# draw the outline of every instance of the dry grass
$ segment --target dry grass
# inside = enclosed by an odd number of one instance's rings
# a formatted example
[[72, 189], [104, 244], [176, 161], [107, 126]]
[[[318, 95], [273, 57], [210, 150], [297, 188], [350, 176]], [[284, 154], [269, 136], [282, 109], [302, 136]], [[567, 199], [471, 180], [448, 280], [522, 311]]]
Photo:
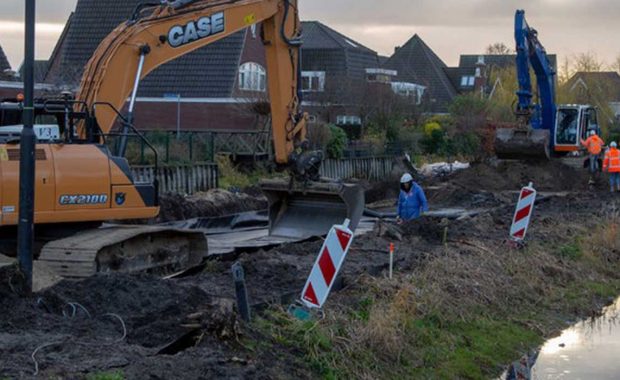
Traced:
[[582, 245], [586, 257], [593, 263], [597, 263], [603, 266], [603, 268], [609, 268], [608, 264], [613, 264], [617, 265], [620, 259], [620, 211], [614, 207], [605, 213], [602, 223], [592, 231], [593, 232], [584, 238]]
[[416, 315], [416, 307], [417, 303], [413, 286], [409, 283], [398, 283], [386, 281], [384, 285], [375, 280], [367, 279], [370, 283], [375, 282], [374, 286], [376, 290], [383, 290], [381, 296], [370, 307], [367, 320], [358, 321], [354, 326], [350, 335], [356, 338], [356, 343], [389, 357], [400, 357], [405, 346], [405, 338], [402, 333], [408, 321]]
[[483, 236], [463, 241], [449, 241], [447, 246], [436, 244], [425, 260], [408, 273], [397, 273], [394, 279], [362, 275], [344, 291], [331, 295], [325, 318], [305, 333], [304, 344], [323, 377], [372, 379], [377, 378], [482, 377], [494, 375], [499, 364], [506, 364], [564, 325], [566, 319], [589, 315], [620, 290], [620, 254], [620, 212], [613, 211], [598, 219], [554, 222], [539, 225], [537, 233], [546, 238], [533, 241], [524, 249], [514, 249]]

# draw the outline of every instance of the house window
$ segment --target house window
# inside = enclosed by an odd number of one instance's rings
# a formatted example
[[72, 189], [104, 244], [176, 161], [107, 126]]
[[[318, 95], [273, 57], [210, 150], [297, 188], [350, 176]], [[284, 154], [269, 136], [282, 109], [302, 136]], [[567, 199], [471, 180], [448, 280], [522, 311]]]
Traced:
[[421, 104], [422, 100], [426, 87], [412, 83], [406, 82], [391, 82], [392, 90], [393, 90], [395, 94], [412, 99], [417, 105]]
[[393, 77], [396, 77], [398, 72], [394, 70], [390, 70], [377, 68], [366, 68], [366, 78], [368, 82], [389, 83], [391, 83]]
[[266, 71], [260, 64], [252, 62], [248, 62], [241, 65], [239, 71], [239, 89], [243, 90], [252, 91], [257, 91], [266, 92]]
[[325, 85], [325, 71], [302, 71], [302, 91], [307, 92], [323, 92]]
[[367, 78], [368, 82], [388, 83], [390, 83], [392, 78], [388, 75], [382, 74], [368, 74]]
[[337, 124], [340, 125], [360, 125], [362, 124], [360, 116], [337, 115]]
[[475, 76], [462, 76], [461, 81], [461, 87], [470, 87], [474, 86], [475, 80]]

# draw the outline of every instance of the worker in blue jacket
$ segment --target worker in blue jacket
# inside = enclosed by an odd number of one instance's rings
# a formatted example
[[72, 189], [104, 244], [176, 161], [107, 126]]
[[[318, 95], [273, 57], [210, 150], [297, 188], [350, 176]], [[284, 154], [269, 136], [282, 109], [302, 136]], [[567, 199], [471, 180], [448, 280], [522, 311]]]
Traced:
[[408, 172], [402, 176], [400, 181], [401, 189], [398, 202], [397, 217], [398, 224], [419, 218], [422, 213], [428, 211], [428, 203], [423, 190], [418, 184], [413, 181], [413, 177]]

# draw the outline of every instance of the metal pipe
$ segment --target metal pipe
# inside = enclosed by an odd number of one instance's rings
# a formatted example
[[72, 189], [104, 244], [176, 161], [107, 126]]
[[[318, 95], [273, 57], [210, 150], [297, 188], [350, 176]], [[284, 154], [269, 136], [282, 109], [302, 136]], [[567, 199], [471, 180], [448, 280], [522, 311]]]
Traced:
[[238, 311], [242, 319], [246, 322], [251, 322], [251, 314], [249, 301], [247, 293], [247, 287], [246, 287], [244, 270], [240, 262], [236, 262], [231, 268], [235, 287], [236, 297], [237, 301]]
[[139, 62], [133, 89], [130, 101], [129, 110], [129, 114], [133, 113], [135, 107], [135, 103], [136, 99], [142, 72], [143, 71], [144, 63], [147, 52], [142, 49], [141, 48]]
[[181, 126], [180, 128], [181, 122], [181, 93], [177, 94], [177, 136], [177, 140], [180, 140], [180, 132]]
[[32, 291], [33, 249], [34, 234], [35, 164], [35, 151], [36, 137], [33, 129], [34, 117], [34, 76], [33, 72], [35, 43], [35, 0], [26, 0], [25, 33], [24, 84], [23, 127], [20, 142], [20, 165], [19, 198], [18, 245], [19, 268], [24, 280], [24, 291], [28, 296]]
[[[129, 107], [127, 117], [127, 124], [133, 124], [134, 118], [134, 112], [137, 95], [145, 61], [146, 55], [150, 53], [150, 47], [147, 45], [145, 45], [140, 48], [140, 56], [133, 89], [131, 94]], [[117, 156], [124, 157], [126, 152], [128, 136], [127, 135], [129, 131], [129, 126], [125, 124], [123, 127], [120, 140], [121, 141], [118, 149]]]

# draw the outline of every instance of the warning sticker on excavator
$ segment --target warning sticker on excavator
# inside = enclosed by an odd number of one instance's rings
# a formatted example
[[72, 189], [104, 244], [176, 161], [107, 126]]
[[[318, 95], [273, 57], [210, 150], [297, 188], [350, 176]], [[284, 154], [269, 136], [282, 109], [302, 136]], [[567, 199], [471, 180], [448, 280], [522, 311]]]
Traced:
[[0, 161], [8, 161], [9, 159], [8, 154], [6, 148], [2, 147], [0, 147]]
[[252, 13], [244, 17], [244, 21], [246, 25], [252, 25], [256, 23], [256, 17], [254, 13]]

